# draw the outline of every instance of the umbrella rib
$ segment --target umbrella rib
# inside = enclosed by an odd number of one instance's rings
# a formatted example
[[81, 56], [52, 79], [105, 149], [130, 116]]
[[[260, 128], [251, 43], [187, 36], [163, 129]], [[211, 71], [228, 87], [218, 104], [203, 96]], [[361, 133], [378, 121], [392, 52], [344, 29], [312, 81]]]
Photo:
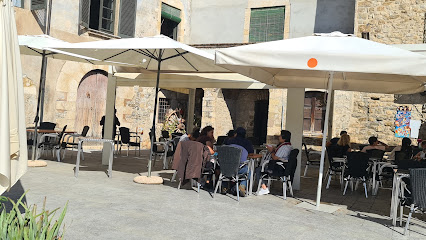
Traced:
[[42, 55], [44, 54], [31, 47], [27, 46], [26, 47], [35, 52], [41, 55]]
[[131, 50], [134, 50], [132, 49], [128, 49], [124, 51], [111, 56], [107, 58], [103, 59], [103, 61], [105, 61], [112, 58], [125, 53]]
[[148, 68], [152, 59], [154, 59], [158, 61], [160, 60], [155, 56], [155, 54], [156, 50], [153, 50], [155, 51], [151, 53], [148, 49], [145, 49], [146, 53], [147, 52], [152, 56], [149, 60], [145, 69], [149, 69]]
[[143, 55], [147, 57], [153, 58], [152, 57], [154, 56], [150, 55], [150, 53], [147, 53], [143, 50], [138, 50], [134, 49], [132, 50]]
[[175, 50], [178, 54], [168, 57], [164, 59], [163, 60], [163, 61], [176, 57], [181, 56], [194, 70], [199, 71], [196, 67], [187, 60], [183, 55], [189, 53], [188, 51], [187, 51], [180, 53], [176, 48]]

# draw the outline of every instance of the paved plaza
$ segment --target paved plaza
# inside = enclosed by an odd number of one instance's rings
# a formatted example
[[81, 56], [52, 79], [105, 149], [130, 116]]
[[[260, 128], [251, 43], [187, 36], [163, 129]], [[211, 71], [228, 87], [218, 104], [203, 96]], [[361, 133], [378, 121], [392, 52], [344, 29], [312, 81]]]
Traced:
[[[361, 188], [342, 197], [338, 180], [333, 181], [329, 190], [324, 189], [322, 200], [326, 205], [335, 205], [337, 210], [332, 213], [306, 209], [298, 206], [312, 203], [315, 199], [318, 168], [311, 168], [307, 177], [302, 179], [302, 191], [295, 191], [295, 198], [282, 199], [276, 195], [242, 197], [239, 204], [234, 196], [217, 194], [214, 200], [209, 192], [202, 190], [199, 194], [187, 185], [181, 190], [177, 190], [177, 183], [170, 183], [172, 171], [161, 171], [162, 163], [157, 161], [154, 174], [162, 176], [165, 180], [164, 185], [142, 185], [133, 183], [133, 178], [140, 174], [146, 174], [146, 168], [148, 152], [144, 150], [141, 157], [137, 157], [131, 152], [129, 157], [118, 155], [114, 160], [113, 175], [110, 180], [105, 173], [107, 166], [101, 166], [101, 152], [85, 153], [86, 160], [82, 162], [79, 177], [75, 178], [73, 172], [76, 154], [69, 154], [63, 162], [48, 161], [48, 166], [44, 168], [31, 168], [11, 190], [3, 195], [17, 199], [24, 191], [28, 191], [26, 198], [27, 204], [36, 204], [41, 207], [45, 197], [47, 198], [47, 209], [62, 207], [69, 201], [69, 206], [65, 219], [65, 239], [330, 239], [334, 238], [345, 239], [426, 239], [426, 224], [424, 216], [418, 215], [413, 219], [409, 233], [403, 237], [401, 227], [392, 227], [389, 215], [391, 191], [387, 189], [380, 189], [377, 197], [370, 196], [366, 199]], [[272, 193], [281, 194], [281, 185], [277, 183], [272, 187]]]

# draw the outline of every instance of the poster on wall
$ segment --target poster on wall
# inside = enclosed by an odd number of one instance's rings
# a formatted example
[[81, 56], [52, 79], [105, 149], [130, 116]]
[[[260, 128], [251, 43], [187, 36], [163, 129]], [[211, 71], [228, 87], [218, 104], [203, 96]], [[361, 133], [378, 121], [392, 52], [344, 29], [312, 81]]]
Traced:
[[401, 138], [406, 137], [410, 137], [410, 133], [411, 131], [410, 127], [411, 115], [411, 110], [409, 107], [405, 106], [401, 106], [397, 108], [397, 111], [395, 121], [395, 137]]

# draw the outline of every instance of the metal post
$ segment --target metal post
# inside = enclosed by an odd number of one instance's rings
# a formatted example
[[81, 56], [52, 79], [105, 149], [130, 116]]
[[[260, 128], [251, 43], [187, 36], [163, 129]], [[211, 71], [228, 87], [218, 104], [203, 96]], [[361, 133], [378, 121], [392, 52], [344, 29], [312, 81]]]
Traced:
[[155, 126], [157, 110], [158, 98], [159, 83], [160, 77], [161, 63], [162, 59], [162, 55], [164, 50], [160, 49], [159, 51], [159, 55], [157, 61], [158, 62], [157, 77], [155, 93], [155, 100], [154, 109], [153, 122], [151, 132], [151, 148], [148, 166], [148, 177], [151, 177], [151, 171], [152, 159], [153, 147], [155, 139]]
[[330, 73], [328, 84], [328, 92], [326, 110], [324, 125], [324, 130], [323, 134], [322, 147], [320, 165], [318, 181], [317, 194], [316, 203], [316, 207], [319, 208], [320, 204], [322, 186], [322, 182], [324, 165], [325, 153], [326, 147], [326, 143], [328, 132], [328, 125], [330, 110], [330, 106], [332, 94], [332, 86], [333, 82], [334, 72], [330, 72], [329, 75]]

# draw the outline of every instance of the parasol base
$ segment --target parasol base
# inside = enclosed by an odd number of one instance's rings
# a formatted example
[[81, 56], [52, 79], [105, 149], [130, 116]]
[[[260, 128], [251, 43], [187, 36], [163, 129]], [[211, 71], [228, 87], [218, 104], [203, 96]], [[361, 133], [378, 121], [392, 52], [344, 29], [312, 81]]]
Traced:
[[46, 161], [38, 160], [29, 160], [28, 163], [28, 167], [45, 167], [47, 166], [47, 162]]
[[136, 183], [143, 184], [162, 184], [163, 182], [163, 178], [158, 176], [153, 176], [149, 177], [145, 176], [140, 176], [136, 177], [132, 180]]

